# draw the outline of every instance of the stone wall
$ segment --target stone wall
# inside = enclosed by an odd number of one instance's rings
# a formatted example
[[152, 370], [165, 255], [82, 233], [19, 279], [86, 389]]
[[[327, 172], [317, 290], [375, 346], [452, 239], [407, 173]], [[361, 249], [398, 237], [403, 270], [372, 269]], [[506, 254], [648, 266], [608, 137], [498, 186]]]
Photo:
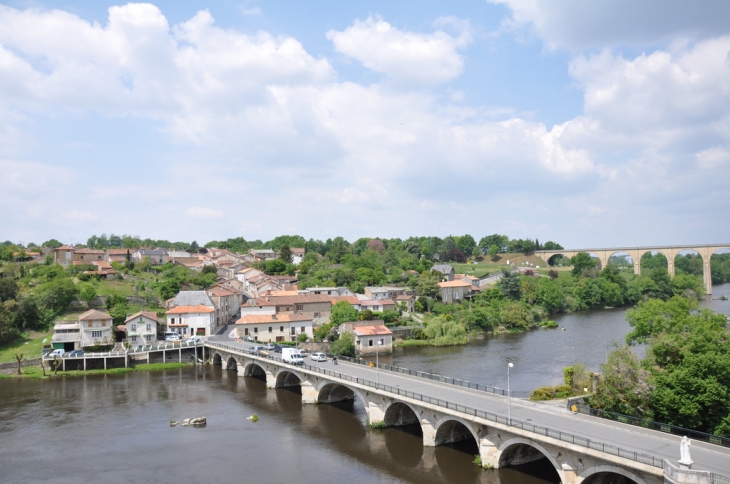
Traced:
[[318, 342], [306, 342], [304, 343], [299, 343], [298, 347], [301, 349], [306, 349], [310, 354], [314, 352], [322, 352], [329, 355], [330, 349], [330, 343], [324, 342], [316, 343]]

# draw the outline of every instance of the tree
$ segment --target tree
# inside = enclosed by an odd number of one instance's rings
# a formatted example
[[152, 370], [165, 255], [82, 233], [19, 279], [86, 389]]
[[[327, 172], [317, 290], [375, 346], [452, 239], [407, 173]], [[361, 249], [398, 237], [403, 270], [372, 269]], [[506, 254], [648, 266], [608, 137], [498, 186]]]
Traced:
[[211, 264], [212, 265], [204, 265], [201, 271], [201, 274], [213, 274], [217, 276], [217, 268], [216, 266]]
[[279, 249], [279, 259], [283, 261], [287, 264], [293, 264], [293, 255], [291, 249], [289, 245], [285, 243]]
[[195, 240], [189, 245], [188, 250], [191, 253], [195, 253], [199, 250], [199, 246], [198, 244]]
[[13, 279], [9, 277], [0, 277], [0, 303], [10, 300], [15, 299], [17, 295], [18, 291], [18, 287], [17, 282]]
[[71, 280], [65, 277], [60, 277], [40, 285], [36, 293], [42, 306], [47, 308], [58, 314], [64, 311], [75, 297], [77, 293], [77, 289]]
[[488, 254], [494, 262], [496, 260], [499, 253], [500, 253], [500, 249], [496, 244], [492, 244], [488, 249]]
[[57, 240], [55, 239], [50, 239], [42, 244], [42, 247], [45, 247], [55, 249], [62, 246], [63, 244]]
[[343, 333], [338, 340], [334, 341], [331, 345], [330, 350], [334, 355], [353, 356], [355, 355], [355, 338], [353, 334], [349, 333]]
[[341, 324], [358, 320], [358, 311], [354, 308], [346, 301], [340, 301], [332, 306], [330, 316], [330, 321], [334, 326], [339, 327]]
[[439, 287], [434, 277], [430, 275], [423, 276], [419, 279], [416, 290], [417, 295], [421, 297], [428, 297], [435, 298], [439, 293]]
[[502, 269], [502, 276], [496, 284], [499, 289], [506, 298], [514, 300], [519, 300], [521, 296], [521, 283], [517, 274], [507, 269]]
[[467, 254], [472, 255], [473, 251], [476, 246], [476, 242], [472, 236], [468, 234], [459, 237], [456, 244], [458, 248], [463, 254]]
[[559, 244], [552, 241], [548, 241], [542, 246], [543, 250], [563, 250], [563, 246]]
[[584, 270], [588, 269], [592, 269], [596, 267], [597, 263], [588, 253], [584, 252], [580, 252], [573, 256], [570, 260], [572, 267], [573, 265], [572, 274], [575, 276], [580, 276]]
[[366, 245], [367, 249], [372, 250], [376, 252], [381, 253], [385, 252], [385, 246], [382, 240], [378, 239], [372, 239], [366, 243], [368, 244]]
[[22, 363], [24, 356], [23, 354], [14, 354], [14, 358], [16, 359], [17, 363], [17, 373], [18, 375], [22, 375], [21, 369]]
[[91, 301], [97, 297], [97, 292], [92, 284], [84, 284], [79, 293], [79, 299], [87, 303], [87, 308], [89, 307]]
[[602, 376], [595, 395], [591, 399], [591, 404], [598, 408], [623, 414], [647, 418], [651, 418], [652, 414], [651, 410], [652, 396], [654, 388], [653, 381], [651, 374], [642, 368], [638, 359], [628, 346], [620, 346], [610, 353], [605, 364], [600, 365]]

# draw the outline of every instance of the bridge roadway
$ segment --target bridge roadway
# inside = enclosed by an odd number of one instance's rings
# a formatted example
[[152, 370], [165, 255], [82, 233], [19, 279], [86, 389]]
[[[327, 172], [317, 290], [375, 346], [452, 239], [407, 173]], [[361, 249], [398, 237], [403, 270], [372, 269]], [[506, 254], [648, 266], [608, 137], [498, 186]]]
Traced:
[[[613, 421], [565, 411], [529, 401], [511, 398], [512, 419], [521, 421], [586, 438], [595, 441], [667, 460], [676, 466], [679, 459], [680, 437]], [[394, 387], [507, 417], [507, 397], [380, 369], [377, 374], [375, 368], [341, 361], [336, 366], [329, 362], [317, 362], [307, 359], [306, 364], [319, 367], [355, 378], [365, 379]], [[704, 442], [692, 441], [691, 456], [694, 462], [692, 469], [712, 472], [725, 476], [730, 475], [730, 449]], [[210, 340], [243, 349], [253, 345], [249, 343], [233, 342], [224, 336], [211, 336]]]

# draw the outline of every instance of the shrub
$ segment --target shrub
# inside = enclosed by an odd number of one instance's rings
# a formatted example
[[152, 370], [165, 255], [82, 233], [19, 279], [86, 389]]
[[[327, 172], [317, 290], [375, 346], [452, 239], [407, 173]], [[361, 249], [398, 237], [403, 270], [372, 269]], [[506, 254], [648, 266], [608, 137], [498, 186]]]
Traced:
[[550, 386], [540, 387], [532, 391], [530, 395], [530, 400], [536, 401], [569, 398], [572, 394], [570, 385], [559, 385], [552, 387]]
[[353, 334], [346, 333], [341, 335], [339, 339], [333, 342], [331, 346], [331, 353], [335, 355], [354, 356], [355, 354], [355, 339]]

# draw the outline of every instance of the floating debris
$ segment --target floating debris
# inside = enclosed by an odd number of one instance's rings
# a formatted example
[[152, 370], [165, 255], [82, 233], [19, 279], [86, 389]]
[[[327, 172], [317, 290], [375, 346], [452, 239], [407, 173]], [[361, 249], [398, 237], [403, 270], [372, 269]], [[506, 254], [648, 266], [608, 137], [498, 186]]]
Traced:
[[259, 420], [259, 416], [258, 418], [257, 414], [254, 414], [246, 418], [246, 420], [250, 420], [254, 422], [258, 421]]
[[176, 421], [172, 421], [171, 419], [170, 424], [171, 427], [178, 426], [176, 425], [180, 422]]

